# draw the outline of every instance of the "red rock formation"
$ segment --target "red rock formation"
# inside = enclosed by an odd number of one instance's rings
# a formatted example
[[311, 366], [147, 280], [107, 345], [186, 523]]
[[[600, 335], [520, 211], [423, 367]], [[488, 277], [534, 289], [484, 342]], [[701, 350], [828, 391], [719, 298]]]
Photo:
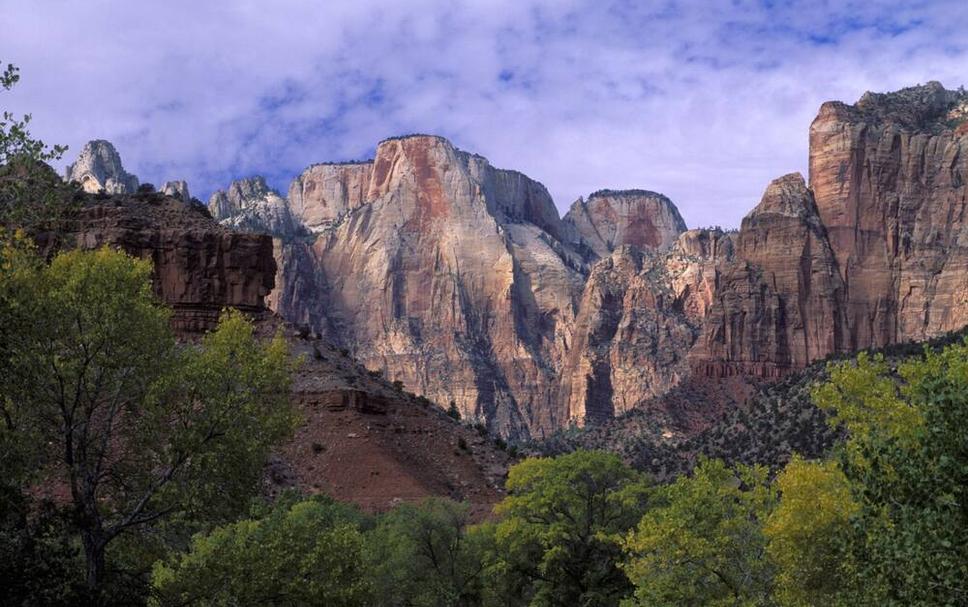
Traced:
[[170, 197], [151, 194], [144, 196], [123, 196], [91, 201], [82, 208], [71, 229], [76, 246], [89, 249], [106, 245], [119, 247], [133, 256], [150, 259], [154, 265], [155, 288], [161, 299], [173, 307], [173, 324], [178, 331], [199, 331], [213, 328], [223, 307], [234, 307], [250, 312], [266, 311], [265, 298], [273, 287], [275, 272], [271, 237], [234, 232], [214, 222], [203, 209]]
[[314, 319], [308, 305], [326, 315], [326, 323], [314, 322], [314, 327], [343, 344], [370, 368], [385, 369], [386, 375], [442, 404], [454, 401], [466, 417], [482, 419], [509, 436], [527, 436], [537, 428], [555, 426], [556, 365], [567, 342], [577, 293], [584, 278], [576, 268], [580, 261], [550, 235], [561, 229], [556, 211], [544, 188], [519, 174], [492, 168], [484, 159], [455, 150], [446, 140], [428, 135], [382, 141], [373, 162], [370, 178], [365, 201], [341, 213], [316, 239], [311, 252], [312, 263], [303, 263], [297, 279], [326, 289], [306, 301], [297, 296], [278, 309], [285, 317]]
[[847, 347], [855, 349], [909, 340], [921, 340], [968, 324], [968, 184], [968, 139], [963, 131], [951, 128], [964, 121], [965, 95], [945, 90], [937, 82], [922, 86], [882, 95], [866, 94], [854, 107], [837, 102], [824, 103], [810, 130], [810, 181], [846, 287]]
[[705, 318], [701, 337], [690, 355], [695, 367], [705, 374], [719, 376], [743, 373], [764, 377], [773, 377], [844, 348], [846, 330], [842, 304], [844, 296], [843, 284], [811, 194], [800, 175], [794, 174], [775, 180], [767, 189], [760, 204], [744, 218], [736, 243], [735, 260], [721, 277], [712, 305]]
[[663, 250], [669, 248], [687, 227], [674, 204], [664, 195], [643, 190], [601, 190], [590, 195], [587, 201], [580, 199], [574, 203], [564, 219], [577, 233], [579, 240], [599, 257], [603, 257], [624, 245], [631, 245], [643, 250]]

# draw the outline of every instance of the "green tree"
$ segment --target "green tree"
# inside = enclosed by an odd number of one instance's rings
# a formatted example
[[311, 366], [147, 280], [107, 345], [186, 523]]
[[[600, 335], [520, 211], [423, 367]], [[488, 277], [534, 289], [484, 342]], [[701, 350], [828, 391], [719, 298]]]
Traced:
[[776, 484], [781, 496], [780, 504], [770, 516], [765, 527], [765, 532], [769, 540], [768, 552], [778, 569], [776, 577], [776, 597], [781, 605], [793, 607], [806, 607], [840, 604], [846, 597], [845, 590], [852, 582], [850, 578], [851, 565], [849, 555], [845, 553], [843, 539], [851, 533], [851, 518], [860, 508], [852, 496], [850, 483], [836, 461], [812, 462], [794, 456], [777, 478]]
[[375, 529], [367, 535], [369, 568], [374, 587], [374, 605], [435, 607], [479, 605], [481, 601], [483, 573], [486, 566], [484, 555], [489, 536], [469, 526], [469, 510], [467, 505], [440, 498], [431, 498], [418, 505], [401, 505], [383, 516]]
[[[31, 115], [27, 114], [18, 119], [13, 113], [4, 110], [0, 119], [0, 164], [6, 164], [14, 158], [27, 157], [42, 161], [48, 161], [58, 159], [67, 151], [67, 147], [58, 145], [51, 147], [47, 146], [43, 141], [32, 138], [28, 130], [28, 125], [31, 120]], [[0, 74], [0, 89], [9, 90], [20, 80], [19, 68], [8, 63]]]
[[773, 572], [766, 555], [766, 541], [762, 529], [763, 522], [775, 504], [775, 495], [768, 482], [766, 469], [741, 467], [734, 473], [720, 460], [704, 460], [698, 465], [692, 477], [680, 477], [675, 483], [658, 489], [654, 508], [647, 512], [626, 543], [629, 559], [625, 568], [635, 587], [634, 599], [629, 605], [655, 605], [736, 606], [769, 605]]
[[529, 459], [514, 466], [510, 471], [506, 485], [509, 494], [495, 509], [502, 518], [495, 530], [499, 561], [490, 563], [490, 572], [502, 572], [506, 577], [500, 585], [515, 590], [525, 603], [532, 605], [569, 605], [596, 606], [615, 605], [632, 590], [629, 581], [619, 566], [622, 555], [622, 537], [639, 520], [646, 508], [650, 492], [650, 483], [644, 475], [625, 465], [617, 455], [591, 451], [577, 451], [560, 457]]
[[[30, 135], [28, 128], [31, 118], [30, 114], [19, 117], [4, 109], [0, 115], [0, 224], [15, 225], [34, 231], [56, 228], [58, 222], [73, 205], [73, 189], [62, 182], [46, 163], [61, 158], [68, 147], [57, 145], [51, 147]], [[17, 67], [7, 64], [0, 74], [0, 90], [7, 91], [14, 87], [21, 77]]]
[[265, 517], [239, 521], [194, 537], [188, 552], [155, 565], [152, 575], [153, 594], [151, 604], [159, 606], [172, 605], [228, 606], [241, 605], [325, 605], [329, 607], [347, 607], [369, 605], [369, 588], [364, 558], [364, 539], [353, 516], [347, 516], [347, 508], [327, 498], [318, 497], [294, 503], [284, 499]]
[[58, 255], [50, 265], [19, 263], [0, 277], [0, 290], [17, 329], [4, 334], [3, 422], [6, 436], [30, 437], [31, 451], [11, 450], [21, 461], [36, 462], [37, 480], [67, 489], [84, 550], [87, 586], [98, 590], [104, 583], [107, 548], [115, 539], [177, 516], [219, 521], [235, 515], [257, 487], [268, 448], [292, 430], [293, 414], [287, 395], [291, 361], [281, 336], [265, 346], [255, 338], [251, 325], [237, 312], [226, 312], [217, 328], [197, 348], [178, 346], [168, 325], [169, 312], [152, 294], [150, 263], [105, 248], [94, 252], [74, 251]]
[[851, 533], [843, 537], [853, 570], [849, 572], [853, 582], [843, 591], [855, 593], [844, 601], [856, 605], [968, 605], [968, 464], [965, 430], [968, 425], [968, 341], [899, 364], [895, 377], [881, 358], [858, 357], [858, 361], [832, 366], [830, 383], [815, 391], [816, 404], [832, 413], [832, 423], [845, 423], [850, 431], [849, 440], [839, 461], [859, 508], [851, 518]]

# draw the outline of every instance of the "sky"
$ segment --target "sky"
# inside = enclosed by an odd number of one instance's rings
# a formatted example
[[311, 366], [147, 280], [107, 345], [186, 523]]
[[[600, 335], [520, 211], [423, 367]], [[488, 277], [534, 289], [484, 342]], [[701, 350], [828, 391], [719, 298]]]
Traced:
[[575, 199], [598, 189], [644, 188], [664, 193], [676, 203], [689, 226], [737, 226], [773, 178], [807, 168], [808, 127], [823, 100], [855, 101], [867, 90], [883, 92], [937, 79], [950, 89], [968, 82], [968, 4], [963, 0], [766, 1], [728, 0], [635, 1], [629, 0], [291, 0], [223, 2], [219, 0], [0, 0], [0, 61], [21, 67], [22, 80], [12, 91], [0, 92], [0, 108], [33, 115], [32, 132], [49, 143], [69, 144], [71, 161], [88, 139], [108, 139], [116, 145], [127, 170], [156, 185], [172, 179], [186, 179], [193, 194], [203, 199], [235, 178], [260, 174], [284, 194], [291, 179], [310, 163], [370, 158], [378, 141], [389, 136], [417, 132], [444, 135], [461, 149], [485, 155], [494, 166], [518, 170], [545, 184], [563, 214]]

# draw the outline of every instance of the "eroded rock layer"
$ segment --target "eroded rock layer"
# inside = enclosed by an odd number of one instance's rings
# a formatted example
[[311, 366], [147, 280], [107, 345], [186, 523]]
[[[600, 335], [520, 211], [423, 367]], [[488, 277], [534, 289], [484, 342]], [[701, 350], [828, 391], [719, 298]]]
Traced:
[[68, 244], [87, 249], [105, 246], [119, 247], [133, 256], [150, 259], [154, 266], [154, 286], [161, 300], [173, 307], [173, 324], [177, 331], [194, 332], [214, 329], [222, 308], [231, 307], [254, 313], [267, 311], [265, 299], [274, 286], [275, 268], [272, 252], [272, 241], [269, 236], [232, 231], [214, 222], [202, 208], [159, 194], [118, 196], [103, 200], [93, 200], [83, 206], [71, 227]]
[[810, 130], [810, 179], [821, 220], [827, 231], [846, 288], [847, 347], [855, 349], [909, 340], [922, 340], [968, 324], [968, 183], [968, 126], [965, 120], [968, 96], [932, 83], [888, 94], [867, 94], [854, 106], [832, 101], [823, 105]]
[[669, 248], [686, 229], [686, 225], [674, 204], [665, 195], [643, 190], [601, 190], [590, 195], [587, 200], [580, 199], [575, 202], [563, 220], [574, 228], [580, 242], [601, 258], [624, 245], [631, 245], [643, 250], [663, 250]]
[[[810, 187], [799, 174], [775, 179], [736, 232], [689, 230], [668, 198], [645, 190], [600, 191], [576, 203], [562, 220], [544, 186], [517, 172], [493, 168], [485, 158], [460, 151], [438, 136], [409, 136], [381, 141], [372, 161], [312, 165], [291, 184], [287, 199], [269, 189], [261, 179], [242, 180], [212, 197], [208, 209], [227, 226], [273, 235], [276, 286], [268, 302], [282, 316], [335, 343], [374, 370], [445, 407], [453, 401], [466, 419], [476, 419], [509, 438], [539, 437], [568, 424], [605, 419], [644, 405], [650, 407], [672, 392], [716, 394], [717, 390], [683, 390], [681, 386], [729, 385], [730, 403], [741, 397], [743, 378], [774, 378], [832, 353], [930, 337], [968, 324], [968, 227], [965, 177], [968, 173], [968, 96], [931, 84], [884, 95], [866, 94], [857, 104], [825, 103], [810, 131]], [[687, 426], [701, 427], [700, 405], [691, 403]], [[253, 281], [264, 286], [269, 266], [264, 264]], [[728, 405], [709, 402], [710, 411]], [[249, 286], [238, 294], [261, 292]]]

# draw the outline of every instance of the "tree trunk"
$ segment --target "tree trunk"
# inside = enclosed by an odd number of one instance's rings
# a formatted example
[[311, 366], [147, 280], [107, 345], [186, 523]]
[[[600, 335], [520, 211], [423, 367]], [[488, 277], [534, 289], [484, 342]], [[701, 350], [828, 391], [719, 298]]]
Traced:
[[83, 541], [86, 563], [86, 581], [88, 588], [92, 591], [95, 596], [99, 593], [101, 585], [103, 581], [105, 569], [105, 550], [106, 544], [103, 539], [90, 532], [83, 532]]

